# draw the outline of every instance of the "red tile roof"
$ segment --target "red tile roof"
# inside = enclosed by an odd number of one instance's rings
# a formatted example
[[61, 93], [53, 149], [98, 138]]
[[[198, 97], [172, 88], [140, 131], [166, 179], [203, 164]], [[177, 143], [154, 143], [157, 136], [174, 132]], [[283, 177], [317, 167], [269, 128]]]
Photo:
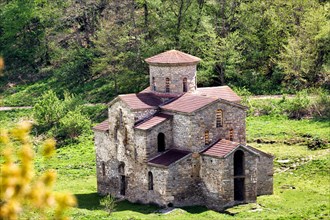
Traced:
[[182, 158], [190, 153], [189, 151], [185, 151], [176, 149], [170, 149], [170, 150], [149, 161], [150, 164], [155, 164], [164, 166], [168, 166], [178, 160]]
[[147, 130], [167, 120], [172, 118], [173, 116], [171, 115], [160, 113], [156, 115], [155, 115], [149, 119], [141, 123], [136, 126], [135, 127], [135, 128], [143, 130]]
[[100, 123], [93, 127], [93, 130], [100, 131], [108, 131], [109, 129], [109, 121], [107, 118], [106, 120]]
[[137, 94], [133, 94], [119, 95], [118, 97], [126, 103], [132, 109], [147, 109], [156, 108], [161, 104], [163, 103], [161, 99], [154, 94], [150, 93], [139, 93]]
[[200, 62], [200, 58], [199, 58], [183, 52], [175, 50], [170, 50], [165, 52], [164, 52], [146, 59], [145, 60], [148, 64], [159, 65], [164, 65], [191, 64], [198, 64], [196, 63]]
[[205, 150], [202, 154], [210, 156], [223, 157], [224, 157], [234, 150], [235, 149], [240, 145], [239, 143], [230, 141], [228, 140], [222, 139], [209, 148]]
[[164, 110], [176, 111], [190, 113], [195, 111], [217, 100], [216, 98], [196, 95], [195, 95], [187, 93], [172, 102], [161, 107]]
[[197, 94], [198, 94], [210, 97], [214, 97], [222, 99], [233, 102], [240, 102], [241, 100], [241, 99], [230, 87], [226, 86], [221, 86], [217, 87], [211, 87], [197, 88]]

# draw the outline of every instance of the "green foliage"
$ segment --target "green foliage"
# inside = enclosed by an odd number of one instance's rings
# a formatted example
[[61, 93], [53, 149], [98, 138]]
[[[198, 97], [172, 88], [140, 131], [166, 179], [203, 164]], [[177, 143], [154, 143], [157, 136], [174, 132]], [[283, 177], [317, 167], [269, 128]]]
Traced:
[[[221, 0], [211, 1], [173, 0], [163, 1], [139, 0], [107, 1], [103, 0], [73, 1], [12, 0], [0, 2], [0, 56], [4, 58], [5, 67], [3, 75], [0, 79], [1, 90], [5, 91], [4, 104], [23, 105], [33, 105], [36, 98], [50, 87], [57, 92], [64, 90], [80, 95], [90, 102], [107, 102], [117, 95], [123, 93], [138, 92], [148, 86], [148, 67], [144, 59], [169, 49], [177, 49], [200, 57], [202, 60], [198, 67], [198, 85], [204, 86], [228, 85], [238, 87], [244, 87], [253, 94], [266, 94], [293, 93], [304, 88], [321, 87], [329, 89], [330, 55], [329, 3], [315, 0], [307, 1], [292, 0], [288, 1], [281, 0], [269, 1], [257, 0], [253, 1]], [[21, 85], [12, 87], [12, 83]], [[35, 85], [28, 85], [35, 81]]]
[[289, 96], [283, 95], [282, 98], [276, 99], [267, 98], [265, 99], [249, 99], [243, 98], [244, 104], [249, 107], [248, 114], [256, 116], [264, 115], [281, 116], [286, 116], [293, 119], [309, 118], [313, 117], [317, 119], [329, 119], [329, 112], [330, 96], [325, 90], [319, 89], [317, 90], [303, 90], [295, 94], [295, 96]]
[[89, 131], [91, 126], [91, 122], [89, 118], [82, 113], [82, 101], [78, 98], [66, 92], [64, 94], [64, 99], [60, 100], [57, 96], [54, 91], [50, 90], [44, 94], [35, 105], [33, 109], [33, 115], [35, 120], [37, 124], [38, 131], [43, 132], [48, 132], [55, 136], [55, 137], [63, 139], [68, 138], [73, 139], [77, 137], [84, 132]]
[[103, 206], [104, 206], [105, 211], [106, 211], [110, 214], [114, 212], [116, 207], [116, 203], [115, 198], [110, 195], [108, 195], [104, 197], [100, 200], [100, 204]]
[[58, 123], [61, 118], [65, 115], [63, 102], [58, 98], [54, 91], [50, 90], [49, 91], [42, 95], [42, 96], [39, 101], [35, 104], [33, 112], [34, 112], [34, 119], [35, 119], [38, 126], [43, 130], [48, 130], [53, 127], [58, 127]]
[[80, 109], [76, 108], [75, 110], [71, 111], [68, 112], [64, 117], [59, 120], [59, 133], [61, 136], [68, 137], [72, 139], [76, 138], [76, 137], [85, 132], [89, 131], [91, 127], [91, 123], [89, 119], [84, 115], [82, 114]]

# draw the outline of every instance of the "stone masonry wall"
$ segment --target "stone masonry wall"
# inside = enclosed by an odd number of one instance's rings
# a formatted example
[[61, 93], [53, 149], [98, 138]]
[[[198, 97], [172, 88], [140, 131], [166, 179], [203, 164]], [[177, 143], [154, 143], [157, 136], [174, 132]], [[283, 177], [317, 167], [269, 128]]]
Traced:
[[[174, 114], [173, 125], [173, 139], [174, 145], [178, 148], [185, 150], [189, 150], [193, 152], [197, 152], [205, 148], [205, 131], [208, 130], [210, 143], [216, 141], [220, 138], [229, 140], [230, 129], [233, 129], [233, 141], [245, 144], [246, 142], [245, 133], [246, 135], [246, 126], [245, 122], [246, 114], [245, 110], [235, 106], [229, 105], [220, 101], [219, 101], [207, 106], [207, 107], [196, 112], [192, 115], [188, 115], [180, 113]], [[216, 113], [217, 109], [222, 109], [223, 113], [223, 127], [216, 127]]]
[[187, 87], [188, 92], [195, 91], [197, 83], [196, 82], [196, 64], [192, 65], [186, 66], [155, 66], [151, 65], [149, 66], [150, 70], [150, 87], [152, 90], [152, 79], [154, 76], [155, 80], [156, 92], [165, 92], [166, 78], [170, 78], [170, 92], [173, 93], [182, 93], [183, 91], [183, 78], [187, 78]]
[[271, 157], [266, 156], [262, 154], [260, 154], [260, 158], [258, 163], [258, 167], [257, 186], [257, 194], [260, 195], [265, 195], [272, 194], [273, 192], [273, 158]]
[[146, 152], [146, 157], [149, 159], [159, 154], [158, 149], [158, 137], [159, 133], [163, 133], [165, 136], [165, 150], [169, 150], [168, 149], [173, 147], [173, 142], [172, 123], [172, 119], [170, 119], [160, 124], [155, 126], [150, 130], [146, 132], [147, 137]]
[[197, 154], [193, 154], [186, 157], [182, 159], [175, 164], [169, 167], [169, 176], [167, 184], [167, 192], [168, 196], [171, 200], [168, 201], [168, 203], [172, 203], [173, 205], [178, 207], [196, 205], [203, 205], [204, 201], [203, 194], [201, 188], [201, 181], [199, 175], [199, 170], [200, 166], [199, 155]]
[[[110, 158], [109, 155], [115, 155], [114, 150], [114, 148], [110, 148], [110, 143], [109, 134], [106, 132], [96, 131], [94, 132], [95, 142], [96, 162], [97, 184], [97, 191], [102, 194], [104, 195], [111, 190], [109, 189], [110, 185], [110, 180], [109, 176], [111, 176], [110, 167], [111, 160], [115, 158]], [[102, 163], [104, 163], [105, 169], [104, 168], [105, 173], [103, 173]]]
[[[231, 206], [238, 203], [234, 201], [234, 152], [226, 158], [220, 158], [212, 157], [204, 155], [201, 158], [201, 168], [200, 172], [201, 178], [204, 184], [203, 190], [205, 198], [207, 198], [206, 202], [206, 206], [211, 209], [221, 211], [224, 207]], [[243, 150], [244, 154], [245, 185], [245, 202], [255, 202], [257, 193], [257, 156], [249, 152], [239, 148], [241, 150]]]
[[137, 121], [144, 119], [148, 117], [149, 117], [157, 112], [157, 110], [155, 109], [145, 109], [147, 110], [142, 110], [134, 111], [134, 120]]

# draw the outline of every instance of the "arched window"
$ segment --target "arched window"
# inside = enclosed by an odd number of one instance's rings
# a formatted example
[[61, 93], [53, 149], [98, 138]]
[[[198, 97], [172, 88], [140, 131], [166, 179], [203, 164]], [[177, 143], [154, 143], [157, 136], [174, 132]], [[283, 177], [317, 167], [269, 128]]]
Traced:
[[158, 152], [162, 152], [165, 151], [165, 135], [163, 133], [159, 133], [157, 138], [158, 148]]
[[232, 141], [233, 141], [234, 137], [234, 130], [232, 129], [230, 129], [229, 134], [229, 140]]
[[220, 109], [219, 108], [216, 112], [216, 127], [223, 127], [223, 111]]
[[105, 163], [103, 162], [101, 163], [102, 171], [102, 175], [105, 176]]
[[148, 190], [153, 190], [153, 176], [152, 172], [149, 171], [148, 174]]
[[152, 77], [152, 90], [155, 91], [156, 91], [155, 77]]
[[170, 80], [171, 79], [167, 78], [166, 79], [165, 92], [169, 93], [170, 91]]
[[209, 137], [209, 131], [207, 131], [209, 130], [205, 131], [204, 137], [205, 141], [205, 145], [209, 145], [210, 144]]
[[188, 88], [187, 82], [187, 78], [183, 78], [183, 92], [187, 92]]

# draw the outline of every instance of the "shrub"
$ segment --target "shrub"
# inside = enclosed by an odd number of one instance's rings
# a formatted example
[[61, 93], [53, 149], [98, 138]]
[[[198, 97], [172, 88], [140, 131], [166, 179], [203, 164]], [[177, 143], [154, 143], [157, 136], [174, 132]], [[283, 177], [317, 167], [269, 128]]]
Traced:
[[322, 140], [322, 139], [318, 137], [316, 137], [312, 138], [312, 139], [308, 141], [307, 146], [310, 150], [315, 150], [322, 149], [326, 148], [327, 144], [325, 140]]
[[321, 89], [316, 91], [317, 98], [316, 98], [314, 103], [313, 104], [313, 115], [318, 118], [323, 118], [330, 119], [330, 97], [328, 93]]
[[35, 105], [33, 109], [33, 116], [38, 126], [41, 131], [45, 131], [55, 126], [56, 128], [61, 116], [62, 118], [65, 113], [64, 112], [64, 106], [63, 104], [56, 95], [54, 91], [50, 90], [49, 91], [43, 94], [42, 96]]
[[110, 215], [114, 210], [115, 212], [116, 203], [114, 197], [110, 196], [112, 195], [108, 195], [104, 197], [100, 200], [100, 203], [103, 207], [104, 205], [105, 211], [107, 211]]
[[305, 116], [310, 116], [310, 108], [311, 102], [308, 95], [306, 90], [304, 90], [302, 91], [297, 93], [295, 97], [291, 99], [287, 99], [285, 111], [289, 117], [290, 118], [300, 119]]
[[43, 95], [38, 101], [34, 107], [33, 112], [34, 118], [36, 122], [37, 126], [37, 130], [43, 133], [47, 132], [49, 134], [59, 139], [71, 138], [71, 139], [75, 138], [80, 135], [84, 132], [89, 130], [91, 125], [90, 119], [82, 113], [83, 103], [79, 98], [66, 92], [64, 94], [64, 99], [60, 100], [54, 92], [50, 90]]
[[76, 108], [75, 110], [71, 111], [68, 112], [64, 117], [60, 119], [59, 124], [60, 122], [59, 131], [60, 135], [62, 136], [66, 136], [70, 138], [75, 138], [80, 135], [84, 132], [89, 131], [91, 126], [91, 122], [86, 116], [81, 113], [80, 108]]

